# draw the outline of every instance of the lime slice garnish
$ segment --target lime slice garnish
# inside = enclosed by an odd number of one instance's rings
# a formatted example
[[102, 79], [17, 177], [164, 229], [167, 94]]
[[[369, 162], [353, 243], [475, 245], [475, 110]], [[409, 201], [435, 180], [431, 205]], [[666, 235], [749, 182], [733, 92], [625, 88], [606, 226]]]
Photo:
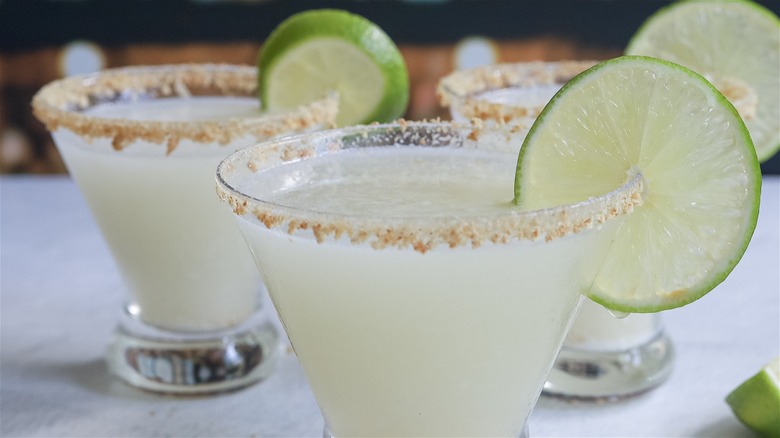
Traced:
[[777, 357], [759, 372], [744, 382], [726, 397], [726, 401], [740, 421], [753, 430], [767, 437], [780, 437], [780, 357]]
[[731, 103], [700, 75], [681, 66], [654, 58], [625, 56], [598, 64], [569, 81], [553, 98], [533, 125], [520, 151], [515, 186], [515, 202], [527, 208], [539, 208], [579, 201], [611, 191], [639, 172], [644, 178], [643, 205], [626, 218], [590, 291], [585, 293], [594, 300], [614, 310], [626, 312], [652, 312], [682, 306], [706, 294], [728, 275], [744, 253], [757, 222], [761, 180], [760, 169], [747, 129]]
[[646, 20], [631, 40], [626, 50], [626, 54], [645, 55], [668, 60], [689, 68], [701, 74], [716, 86], [735, 106], [741, 114], [750, 133], [760, 161], [766, 161], [780, 149], [780, 19], [770, 11], [751, 1], [688, 1], [676, 3], [660, 10]]
[[274, 30], [262, 46], [258, 62], [260, 72], [259, 79], [260, 98], [265, 108], [273, 111], [291, 109], [323, 97], [334, 90], [340, 94], [340, 109], [335, 123], [343, 126], [360, 123], [392, 121], [405, 113], [409, 97], [409, 78], [402, 55], [391, 39], [375, 24], [360, 16], [340, 10], [323, 9], [306, 11], [289, 17]]

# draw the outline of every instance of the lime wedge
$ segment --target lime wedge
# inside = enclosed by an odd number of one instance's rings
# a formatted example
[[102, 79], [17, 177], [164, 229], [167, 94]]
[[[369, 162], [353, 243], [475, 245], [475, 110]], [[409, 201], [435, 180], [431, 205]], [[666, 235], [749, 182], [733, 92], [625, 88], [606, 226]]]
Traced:
[[761, 371], [744, 382], [726, 397], [726, 401], [740, 421], [753, 430], [767, 437], [780, 437], [780, 357], [778, 357], [764, 367]]
[[626, 218], [590, 291], [585, 294], [608, 308], [624, 312], [653, 312], [681, 306], [701, 297], [726, 278], [745, 252], [757, 221], [761, 181], [760, 169], [747, 129], [731, 103], [701, 76], [681, 66], [654, 58], [626, 56], [598, 64], [569, 81], [550, 101], [533, 125], [520, 151], [515, 186], [515, 203], [527, 208], [541, 208], [579, 201], [613, 190], [638, 173], [644, 177], [643, 205]]
[[258, 61], [260, 99], [267, 110], [288, 110], [321, 98], [334, 91], [339, 93], [341, 107], [335, 122], [341, 126], [362, 123], [390, 121], [404, 114], [409, 100], [409, 78], [402, 55], [391, 39], [375, 24], [360, 16], [340, 10], [322, 9], [302, 12], [288, 18], [273, 31], [262, 47]]
[[770, 11], [751, 1], [686, 1], [677, 3], [662, 9], [647, 19], [631, 40], [626, 50], [627, 54], [644, 55], [665, 59], [687, 67], [703, 75], [734, 103], [743, 118], [750, 133], [760, 161], [766, 161], [780, 149], [780, 19]]

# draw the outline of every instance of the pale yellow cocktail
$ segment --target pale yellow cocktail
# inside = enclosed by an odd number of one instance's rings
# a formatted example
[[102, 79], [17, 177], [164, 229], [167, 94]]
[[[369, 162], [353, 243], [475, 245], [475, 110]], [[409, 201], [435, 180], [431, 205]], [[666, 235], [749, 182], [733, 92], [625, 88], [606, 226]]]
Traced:
[[579, 292], [587, 289], [623, 215], [640, 202], [641, 182], [637, 178], [619, 190], [576, 205], [537, 211], [521, 211], [511, 203], [519, 134], [450, 124], [409, 124], [346, 128], [268, 142], [233, 154], [218, 169], [218, 193], [233, 209], [333, 436], [520, 436], [580, 301]]
[[261, 310], [264, 291], [247, 249], [228, 214], [213, 195], [213, 171], [227, 154], [270, 137], [329, 125], [336, 113], [336, 101], [329, 98], [284, 114], [263, 113], [255, 94], [257, 71], [252, 67], [221, 65], [180, 65], [115, 69], [53, 82], [42, 89], [32, 102], [37, 116], [46, 124], [73, 177], [84, 196], [120, 270], [128, 290], [126, 305], [107, 357], [112, 372], [133, 385], [159, 392], [178, 393], [209, 393], [241, 387], [257, 381], [270, 373], [278, 350], [277, 334]]

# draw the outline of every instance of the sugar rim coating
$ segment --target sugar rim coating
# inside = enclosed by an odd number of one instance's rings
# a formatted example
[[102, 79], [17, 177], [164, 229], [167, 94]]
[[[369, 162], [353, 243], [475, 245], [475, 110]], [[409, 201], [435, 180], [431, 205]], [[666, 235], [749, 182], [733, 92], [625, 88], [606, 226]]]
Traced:
[[535, 61], [532, 62], [509, 63], [483, 66], [470, 69], [455, 71], [439, 81], [436, 92], [438, 100], [442, 106], [451, 108], [457, 105], [458, 110], [468, 119], [476, 118], [507, 123], [529, 118], [535, 118], [540, 114], [545, 105], [513, 105], [491, 102], [479, 97], [483, 93], [504, 88], [531, 88], [542, 85], [558, 84], [562, 85], [580, 73], [595, 65], [598, 61], [569, 61], [551, 62]]
[[574, 204], [526, 212], [517, 207], [507, 207], [507, 213], [438, 217], [379, 217], [314, 210], [277, 204], [251, 196], [235, 188], [245, 178], [252, 174], [290, 162], [342, 151], [354, 147], [380, 145], [411, 145], [415, 147], [444, 147], [504, 151], [499, 144], [491, 144], [485, 137], [510, 140], [511, 133], [506, 129], [470, 124], [439, 122], [410, 122], [400, 121], [392, 124], [356, 126], [285, 137], [261, 143], [231, 154], [217, 168], [217, 192], [220, 198], [230, 206], [234, 213], [268, 228], [295, 235], [306, 234], [322, 243], [329, 239], [346, 239], [353, 244], [367, 244], [376, 249], [392, 247], [403, 249], [410, 248], [422, 253], [438, 246], [458, 247], [465, 246], [478, 247], [485, 243], [504, 244], [514, 241], [552, 240], [593, 228], [609, 220], [629, 213], [642, 203], [643, 178], [637, 174], [623, 186], [612, 192]]
[[226, 145], [238, 137], [253, 136], [259, 141], [285, 133], [301, 131], [313, 127], [332, 127], [338, 110], [338, 97], [334, 94], [285, 113], [261, 113], [256, 117], [240, 117], [216, 120], [180, 121], [145, 121], [97, 117], [83, 114], [84, 110], [101, 103], [199, 95], [256, 97], [258, 71], [256, 67], [224, 64], [180, 64], [155, 66], [136, 66], [104, 70], [96, 73], [69, 77], [51, 82], [38, 91], [32, 100], [33, 112], [51, 133], [62, 126], [87, 139], [109, 138], [115, 150], [120, 151], [133, 142], [140, 140], [165, 146], [169, 155], [183, 139], [202, 144], [214, 143]]

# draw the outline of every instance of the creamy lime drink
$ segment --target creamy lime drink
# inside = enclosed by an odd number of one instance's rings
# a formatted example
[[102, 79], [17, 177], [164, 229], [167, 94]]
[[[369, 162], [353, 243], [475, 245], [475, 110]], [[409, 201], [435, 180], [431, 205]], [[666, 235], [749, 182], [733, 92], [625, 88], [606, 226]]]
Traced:
[[600, 352], [621, 351], [628, 350], [638, 345], [643, 345], [657, 336], [662, 331], [656, 314], [627, 314], [611, 311], [603, 306], [585, 299], [564, 342], [565, 347], [590, 350]]
[[[671, 370], [673, 355], [671, 342], [664, 334], [659, 314], [636, 314], [628, 315], [612, 312], [597, 304], [585, 299], [564, 342], [559, 358], [545, 385], [545, 393], [582, 398], [602, 398], [628, 395], [646, 390], [663, 382]], [[595, 63], [590, 61], [565, 61], [561, 62], [535, 62], [493, 65], [455, 72], [441, 80], [437, 91], [441, 103], [449, 108], [453, 120], [477, 118], [490, 122], [523, 127], [530, 126], [546, 105], [567, 81]]]
[[220, 391], [246, 385], [268, 375], [276, 353], [277, 337], [262, 311], [262, 284], [238, 230], [213, 194], [213, 172], [219, 162], [229, 153], [275, 135], [326, 126], [334, 119], [335, 101], [329, 98], [284, 114], [263, 113], [255, 94], [257, 72], [251, 67], [204, 65], [120, 68], [54, 82], [40, 91], [34, 101], [35, 112], [50, 130], [70, 172], [87, 201], [113, 255], [129, 291], [127, 306], [107, 359], [113, 372], [132, 384], [156, 391], [180, 393]]
[[[86, 144], [83, 138], [71, 131], [61, 130], [52, 133], [71, 173], [87, 199], [117, 262], [134, 294], [133, 312], [146, 323], [165, 329], [179, 331], [207, 331], [232, 327], [244, 321], [256, 310], [258, 279], [247, 251], [241, 251], [243, 243], [238, 232], [233, 239], [218, 239], [207, 233], [199, 234], [195, 230], [207, 230], [224, 226], [224, 211], [215, 208], [209, 175], [226, 153], [253, 143], [251, 135], [235, 141], [223, 148], [215, 143], [202, 145], [190, 142], [178, 145], [172, 156], [166, 157], [158, 144], [135, 144], [120, 152], [111, 153], [110, 139], [102, 139]], [[258, 101], [254, 98], [189, 97], [158, 100], [98, 104], [82, 113], [87, 117], [134, 120], [179, 121], [216, 120], [222, 117], [259, 117]], [[180, 213], [169, 208], [171, 202], [195, 212], [184, 221]], [[139, 235], [128, 231], [138, 229]]]
[[449, 125], [412, 123], [349, 128], [303, 135], [268, 142], [235, 153], [218, 168], [218, 193], [233, 209], [333, 436], [520, 436], [580, 300], [579, 292], [588, 288], [618, 226], [640, 201], [641, 179], [635, 178], [619, 190], [578, 204], [536, 211], [523, 211], [512, 204], [512, 185], [521, 133]]

